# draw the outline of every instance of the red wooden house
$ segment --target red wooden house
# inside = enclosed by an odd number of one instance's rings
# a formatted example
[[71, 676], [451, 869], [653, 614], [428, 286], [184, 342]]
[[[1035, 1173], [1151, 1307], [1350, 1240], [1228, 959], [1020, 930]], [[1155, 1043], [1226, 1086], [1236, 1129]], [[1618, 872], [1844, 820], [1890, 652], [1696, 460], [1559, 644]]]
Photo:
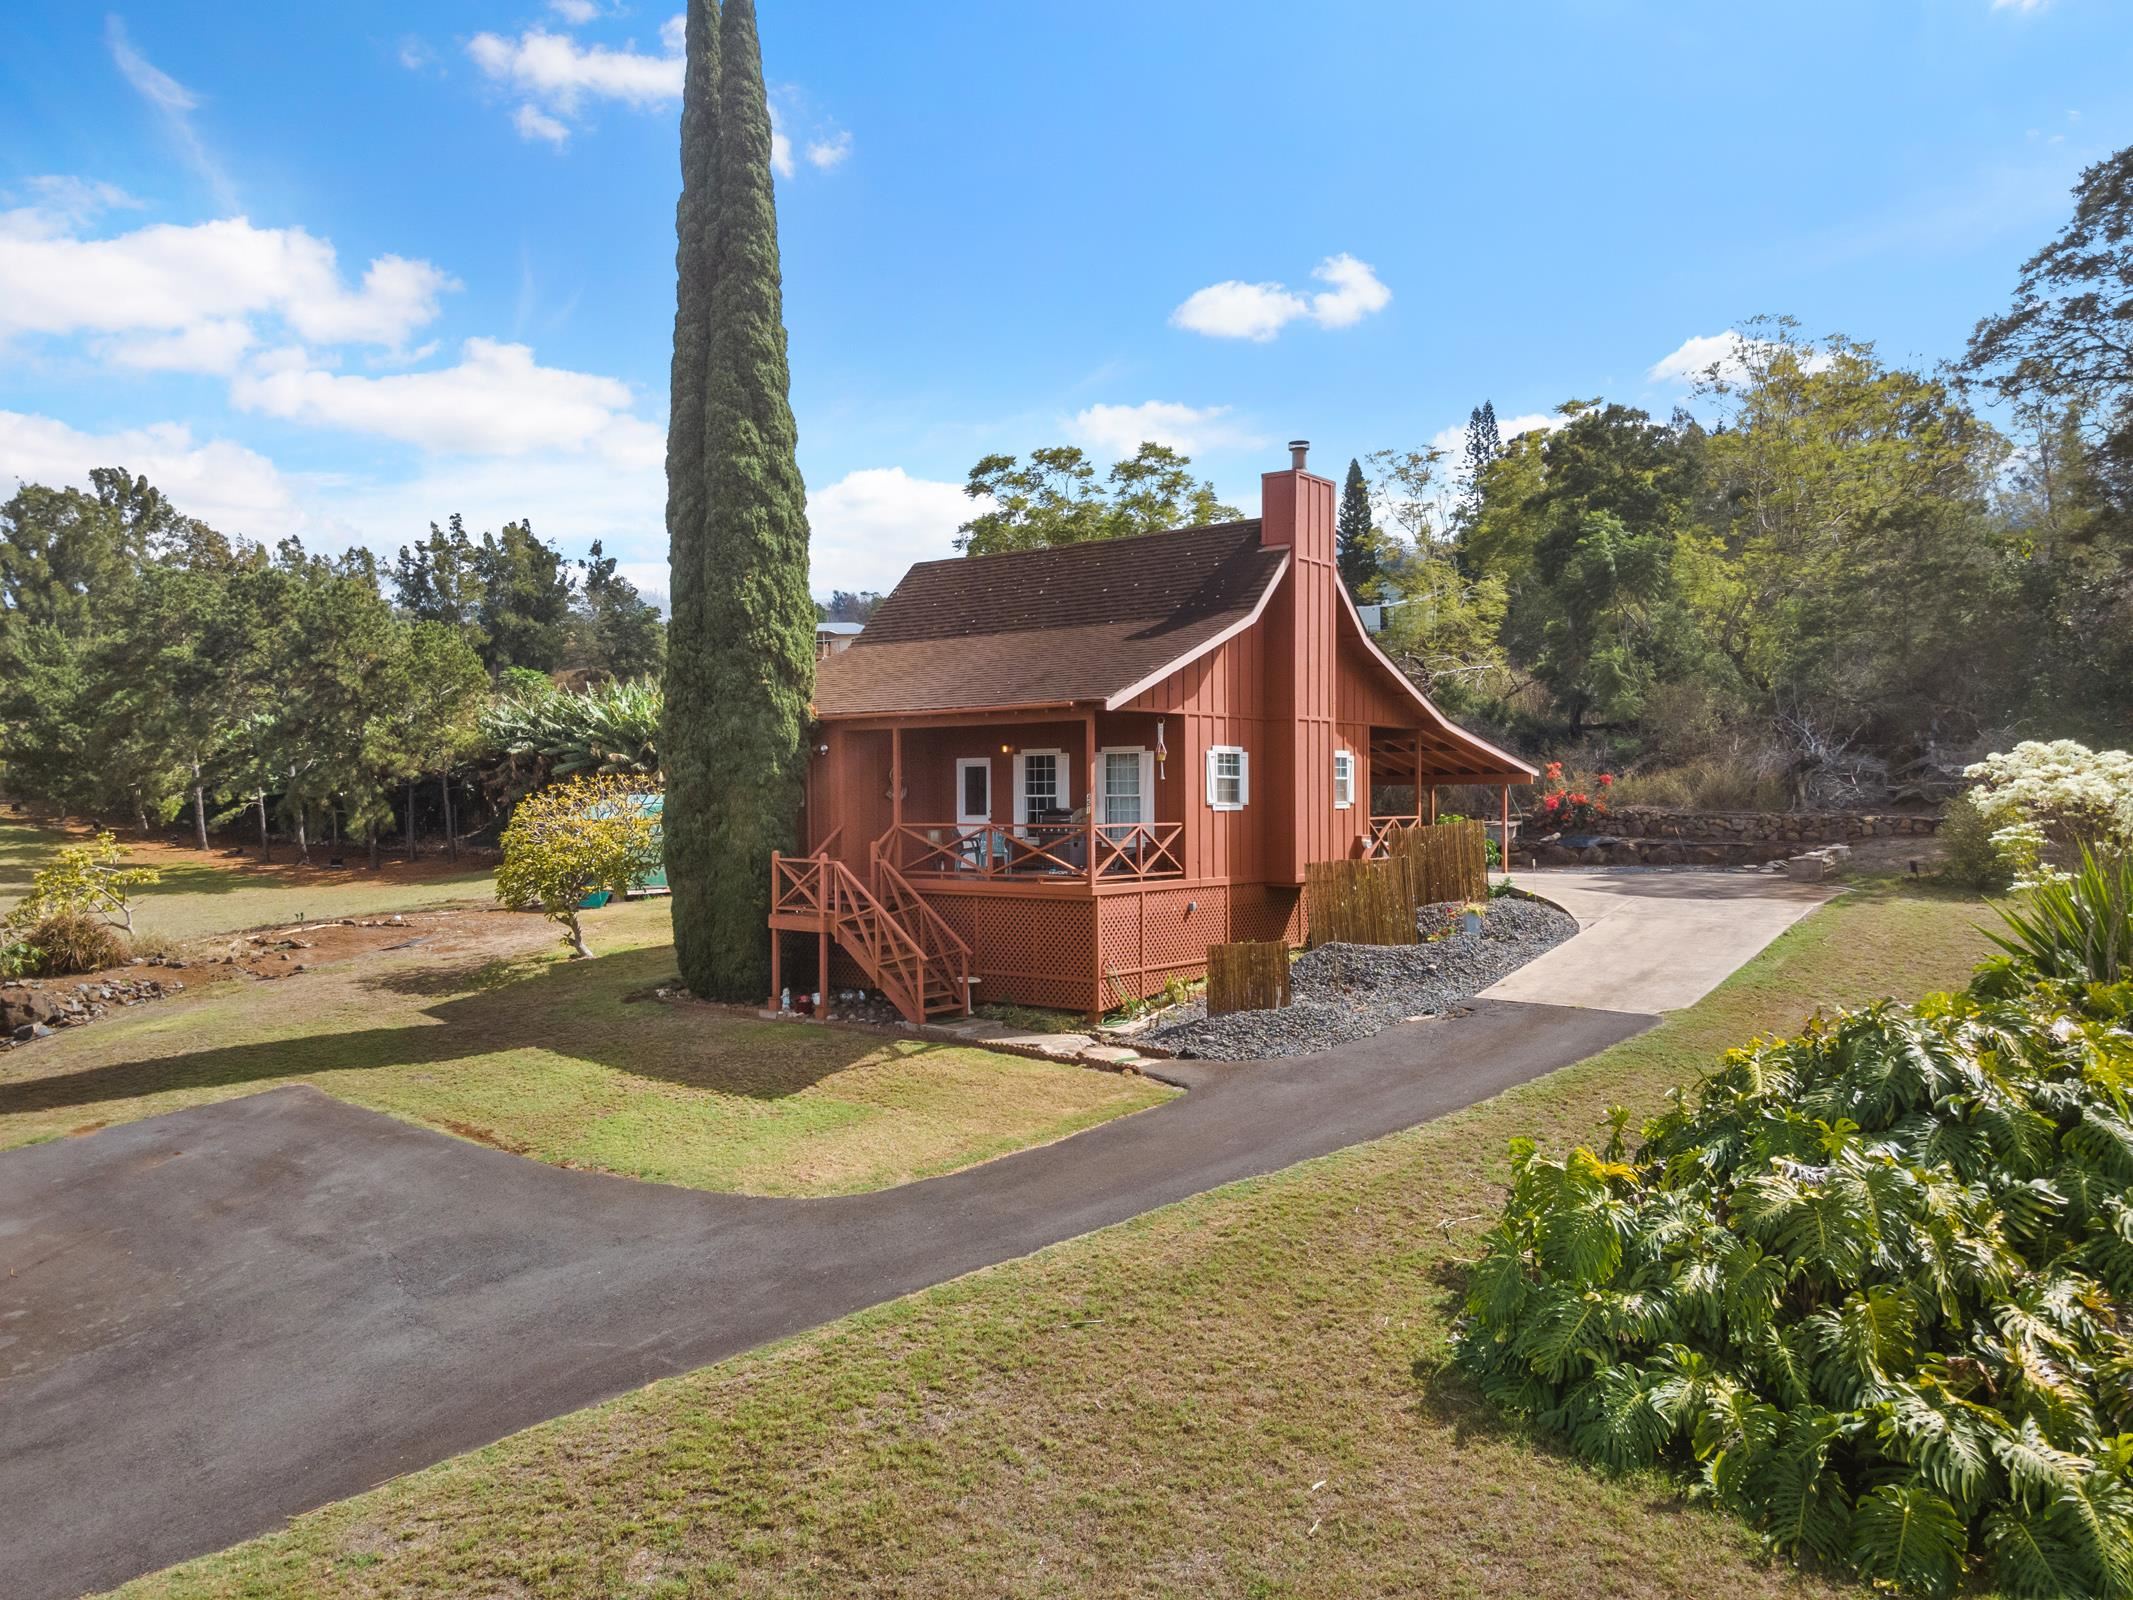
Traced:
[[[925, 562], [912, 568], [849, 648], [819, 662], [803, 834], [808, 854], [774, 863], [773, 938], [807, 932], [834, 974], [833, 944], [913, 1020], [979, 998], [1100, 1012], [1204, 971], [1210, 944], [1302, 937], [1301, 895], [1307, 863], [1372, 853], [1389, 826], [1433, 815], [1438, 784], [1504, 785], [1531, 782], [1535, 769], [1450, 723], [1373, 644], [1335, 572], [1335, 485], [1306, 471], [1300, 442], [1290, 470], [1265, 474], [1260, 518], [1047, 550]], [[1412, 787], [1412, 812], [1373, 816], [1373, 790]]]

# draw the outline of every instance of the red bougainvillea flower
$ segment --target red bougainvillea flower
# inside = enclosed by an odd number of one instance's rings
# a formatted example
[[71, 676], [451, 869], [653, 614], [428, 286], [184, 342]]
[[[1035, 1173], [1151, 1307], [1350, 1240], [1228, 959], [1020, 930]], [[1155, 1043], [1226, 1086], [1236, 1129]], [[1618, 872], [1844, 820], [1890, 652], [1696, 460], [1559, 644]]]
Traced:
[[1563, 771], [1563, 764], [1559, 761], [1554, 761], [1546, 764], [1544, 771], [1547, 778], [1552, 781], [1560, 781]]
[[1612, 787], [1615, 781], [1614, 774], [1603, 772], [1597, 776], [1597, 784], [1603, 789]]

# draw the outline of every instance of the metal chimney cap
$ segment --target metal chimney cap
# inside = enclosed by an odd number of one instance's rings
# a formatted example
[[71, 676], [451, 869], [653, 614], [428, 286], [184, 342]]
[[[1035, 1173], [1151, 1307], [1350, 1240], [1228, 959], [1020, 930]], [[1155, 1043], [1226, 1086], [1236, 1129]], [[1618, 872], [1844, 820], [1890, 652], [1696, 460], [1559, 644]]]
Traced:
[[1292, 454], [1292, 469], [1301, 471], [1305, 469], [1307, 454], [1311, 442], [1306, 439], [1290, 440], [1288, 447]]

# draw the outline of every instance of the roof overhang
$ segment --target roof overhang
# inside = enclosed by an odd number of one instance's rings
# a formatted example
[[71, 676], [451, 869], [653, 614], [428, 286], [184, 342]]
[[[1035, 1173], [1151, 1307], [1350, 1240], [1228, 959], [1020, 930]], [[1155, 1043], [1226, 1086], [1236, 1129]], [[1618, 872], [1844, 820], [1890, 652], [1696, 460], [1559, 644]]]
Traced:
[[[1445, 716], [1372, 640], [1345, 585], [1336, 582], [1335, 588], [1354, 639], [1401, 690], [1412, 698], [1436, 732], [1494, 764], [1477, 770], [1467, 781], [1532, 783], [1539, 775], [1537, 768], [1475, 736]], [[1458, 781], [1462, 775], [1445, 775], [1452, 781]]]
[[1107, 698], [1103, 708], [1114, 712], [1232, 639], [1242, 634], [1258, 622], [1291, 566], [1292, 556], [1285, 552], [1249, 612], [1244, 616], [1167, 664]]

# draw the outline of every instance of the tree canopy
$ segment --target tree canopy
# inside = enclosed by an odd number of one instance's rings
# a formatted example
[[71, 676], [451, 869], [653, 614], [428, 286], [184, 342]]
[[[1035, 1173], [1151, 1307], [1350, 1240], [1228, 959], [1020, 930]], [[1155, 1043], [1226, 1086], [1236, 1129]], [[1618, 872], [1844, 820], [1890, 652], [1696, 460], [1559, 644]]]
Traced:
[[972, 467], [964, 492], [973, 500], [990, 499], [992, 507], [960, 525], [956, 545], [967, 555], [985, 555], [1130, 536], [1237, 519], [1240, 513], [1217, 498], [1212, 483], [1192, 476], [1190, 459], [1169, 446], [1145, 441], [1133, 457], [1115, 463], [1100, 480], [1095, 466], [1077, 446], [1051, 446], [1032, 451], [1026, 463], [1011, 455], [989, 454]]

